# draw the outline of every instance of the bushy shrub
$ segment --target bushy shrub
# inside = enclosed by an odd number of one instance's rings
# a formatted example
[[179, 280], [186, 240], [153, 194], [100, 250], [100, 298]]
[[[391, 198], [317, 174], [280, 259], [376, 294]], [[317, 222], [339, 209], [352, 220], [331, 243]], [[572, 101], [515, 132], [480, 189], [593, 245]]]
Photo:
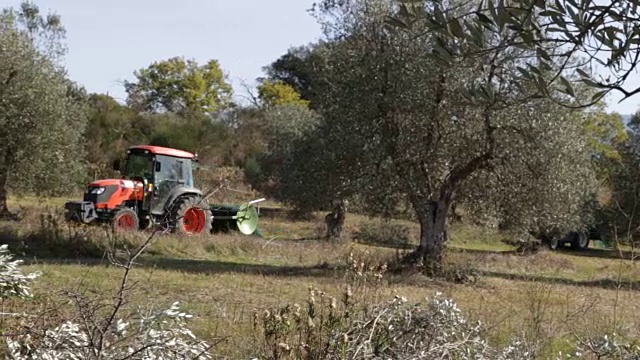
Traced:
[[288, 360], [293, 359], [357, 360], [363, 359], [497, 359], [502, 360], [535, 358], [537, 347], [516, 336], [507, 347], [495, 348], [490, 345], [482, 324], [467, 319], [455, 302], [439, 293], [422, 303], [411, 304], [404, 297], [396, 295], [391, 301], [383, 302], [378, 300], [381, 294], [379, 285], [383, 282], [387, 271], [387, 264], [365, 254], [349, 254], [345, 279], [345, 289], [339, 298], [310, 287], [306, 305], [288, 304], [256, 311], [254, 315], [254, 335], [262, 346], [257, 349], [256, 359]]
[[[13, 329], [16, 336], [6, 337], [6, 357], [10, 359], [33, 359], [37, 360], [70, 359], [192, 359], [210, 359], [209, 346], [206, 342], [199, 340], [186, 325], [186, 320], [192, 316], [181, 311], [176, 302], [167, 309], [158, 310], [141, 308], [123, 316], [123, 305], [126, 301], [125, 292], [131, 290], [127, 282], [127, 275], [135, 258], [146, 248], [147, 244], [141, 246], [134, 256], [126, 264], [114, 263], [123, 267], [125, 271], [121, 287], [118, 291], [115, 302], [106, 307], [104, 299], [91, 299], [80, 294], [73, 294], [72, 299], [76, 305], [77, 319], [66, 319], [60, 323], [46, 322], [42, 324], [35, 318], [26, 313], [18, 329]], [[26, 299], [32, 297], [31, 286], [40, 273], [25, 274], [19, 267], [21, 260], [13, 260], [6, 243], [0, 246], [0, 295], [3, 299], [10, 298]]]
[[617, 334], [607, 334], [597, 337], [579, 341], [576, 351], [565, 355], [561, 353], [558, 356], [558, 360], [563, 359], [585, 358], [604, 359], [631, 360], [635, 360], [640, 358], [640, 343], [638, 339], [630, 341]]
[[536, 346], [516, 337], [505, 348], [494, 348], [489, 344], [482, 324], [468, 320], [453, 300], [444, 297], [439, 292], [424, 303], [410, 304], [405, 298], [397, 296], [387, 303], [366, 309], [353, 301], [353, 295], [349, 287], [340, 300], [312, 288], [306, 306], [294, 304], [266, 310], [261, 314], [256, 313], [254, 323], [256, 334], [262, 334], [264, 347], [260, 359], [325, 359], [329, 360], [390, 359], [406, 360], [413, 359], [486, 359], [512, 360], [536, 359]]
[[14, 255], [10, 253], [7, 244], [2, 244], [0, 247], [0, 297], [3, 299], [14, 297], [23, 299], [31, 297], [31, 284], [42, 274], [39, 272], [26, 274], [18, 267], [24, 262], [21, 260], [12, 260]]
[[185, 320], [192, 316], [181, 311], [177, 302], [167, 309], [156, 311], [140, 311], [125, 319], [119, 318], [112, 321], [106, 329], [101, 329], [91, 322], [83, 323], [68, 321], [39, 333], [25, 335], [7, 339], [9, 357], [16, 360], [23, 359], [43, 360], [66, 359], [212, 359], [211, 355], [207, 353], [209, 346], [206, 342], [198, 340], [187, 326]]

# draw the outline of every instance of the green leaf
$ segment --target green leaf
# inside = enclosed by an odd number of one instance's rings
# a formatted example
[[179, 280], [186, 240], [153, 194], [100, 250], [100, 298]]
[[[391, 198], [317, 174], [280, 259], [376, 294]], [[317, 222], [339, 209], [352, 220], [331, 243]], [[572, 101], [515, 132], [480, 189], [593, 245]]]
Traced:
[[571, 84], [565, 77], [561, 76], [559, 76], [559, 80], [564, 88], [564, 90], [565, 92], [573, 97], [575, 97], [575, 93], [573, 88]]
[[524, 77], [528, 79], [532, 78], [531, 73], [526, 69], [522, 67], [518, 66], [517, 65], [517, 69], [523, 76]]
[[385, 19], [384, 23], [389, 26], [404, 29], [408, 29], [409, 27], [405, 22], [399, 19], [394, 17], [389, 16]]
[[539, 47], [537, 47], [536, 50], [536, 54], [541, 58], [548, 61], [552, 61], [552, 60], [548, 53], [543, 49]]
[[534, 0], [535, 2], [535, 6], [541, 9], [546, 9], [546, 0]]
[[585, 78], [590, 78], [590, 75], [583, 70], [579, 68], [577, 68], [576, 71], [579, 75]]
[[600, 88], [604, 88], [606, 87], [598, 83], [593, 81], [593, 80], [586, 78], [584, 78], [580, 80], [582, 81], [582, 82], [591, 87]]
[[527, 44], [534, 44], [535, 42], [534, 36], [533, 35], [530, 31], [526, 30], [522, 31], [521, 31], [519, 35], [522, 37], [523, 41]]
[[478, 18], [481, 23], [486, 27], [490, 29], [495, 25], [495, 22], [483, 13], [477, 13]]
[[608, 90], [603, 90], [594, 94], [591, 99], [592, 99], [593, 102], [598, 101], [610, 91]]
[[458, 19], [454, 18], [449, 23], [449, 29], [452, 35], [456, 37], [460, 38], [464, 37], [464, 31]]

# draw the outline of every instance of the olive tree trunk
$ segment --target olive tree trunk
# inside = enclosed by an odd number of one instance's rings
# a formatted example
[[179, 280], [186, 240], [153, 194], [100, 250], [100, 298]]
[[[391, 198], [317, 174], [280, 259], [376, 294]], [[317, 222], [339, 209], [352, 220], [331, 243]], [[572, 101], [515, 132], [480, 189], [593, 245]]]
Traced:
[[7, 193], [8, 173], [9, 167], [6, 160], [8, 156], [3, 156], [5, 157], [0, 158], [0, 212], [0, 218], [7, 218], [11, 216], [7, 204]]
[[338, 239], [342, 236], [342, 231], [346, 215], [346, 201], [342, 200], [334, 203], [333, 210], [325, 216], [326, 232], [325, 238], [329, 239]]
[[417, 249], [409, 255], [408, 260], [414, 263], [422, 261], [430, 274], [438, 274], [442, 268], [443, 263], [444, 245], [447, 238], [447, 215], [451, 206], [451, 201], [450, 197], [444, 197], [437, 200], [417, 200], [412, 202], [420, 227], [420, 243]]

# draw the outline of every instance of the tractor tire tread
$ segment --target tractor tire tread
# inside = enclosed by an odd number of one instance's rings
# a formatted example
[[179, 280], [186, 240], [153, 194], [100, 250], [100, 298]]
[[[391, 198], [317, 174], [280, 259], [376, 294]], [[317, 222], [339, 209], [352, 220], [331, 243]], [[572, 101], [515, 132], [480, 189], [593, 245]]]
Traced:
[[208, 201], [197, 195], [190, 195], [178, 198], [174, 203], [172, 207], [171, 216], [172, 232], [177, 234], [190, 235], [191, 233], [187, 232], [182, 226], [181, 219], [189, 208], [196, 207], [204, 210], [205, 214], [205, 227], [201, 234], [212, 232], [212, 213], [210, 209]]

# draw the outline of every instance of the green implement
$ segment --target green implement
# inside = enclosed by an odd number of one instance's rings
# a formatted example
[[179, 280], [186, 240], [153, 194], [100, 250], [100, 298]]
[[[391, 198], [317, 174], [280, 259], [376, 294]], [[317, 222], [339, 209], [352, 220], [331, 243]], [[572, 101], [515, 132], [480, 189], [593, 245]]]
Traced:
[[212, 222], [212, 231], [217, 232], [228, 232], [232, 230], [239, 231], [245, 235], [263, 236], [258, 228], [259, 216], [258, 211], [254, 205], [266, 199], [257, 199], [241, 205], [221, 204], [212, 204], [210, 207], [213, 217]]

